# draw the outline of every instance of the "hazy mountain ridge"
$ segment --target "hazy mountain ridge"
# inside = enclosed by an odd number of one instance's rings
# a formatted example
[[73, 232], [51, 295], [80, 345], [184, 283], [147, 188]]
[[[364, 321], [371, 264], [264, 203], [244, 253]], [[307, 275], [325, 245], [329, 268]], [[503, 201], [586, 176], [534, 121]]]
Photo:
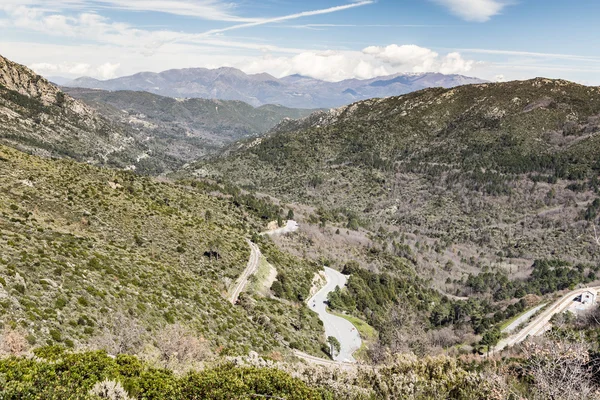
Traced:
[[146, 92], [132, 91], [117, 91], [111, 92], [91, 89], [65, 88], [66, 92], [81, 100], [112, 120], [129, 127], [147, 139], [158, 151], [182, 162], [192, 161], [236, 140], [257, 136], [266, 132], [282, 120], [290, 118], [299, 118], [310, 114], [314, 110], [291, 109], [275, 105], [267, 105], [256, 108], [244, 102], [201, 99], [175, 99]]
[[68, 89], [62, 90], [27, 68], [0, 57], [0, 139], [2, 143], [39, 155], [58, 157], [69, 157], [90, 163], [137, 170], [142, 173], [157, 174], [179, 168], [184, 164], [212, 152], [237, 139], [256, 136], [265, 132], [285, 118], [297, 118], [310, 114], [312, 110], [299, 110], [271, 105], [256, 108], [240, 101], [205, 100], [201, 99], [177, 100], [144, 92], [106, 92], [84, 89]]
[[324, 108], [337, 107], [368, 98], [399, 95], [430, 87], [452, 87], [465, 84], [482, 83], [484, 80], [458, 75], [446, 75], [438, 73], [398, 74], [364, 80], [352, 79], [336, 82], [329, 82], [298, 75], [293, 75], [278, 79], [268, 74], [246, 74], [234, 68], [207, 69], [202, 67], [186, 69], [170, 70], [158, 73], [144, 72], [129, 76], [102, 81], [87, 77], [79, 78], [65, 84], [65, 86], [110, 90], [141, 90], [172, 97], [181, 98], [197, 97], [244, 101], [256, 106], [267, 104], [278, 104], [295, 108]]

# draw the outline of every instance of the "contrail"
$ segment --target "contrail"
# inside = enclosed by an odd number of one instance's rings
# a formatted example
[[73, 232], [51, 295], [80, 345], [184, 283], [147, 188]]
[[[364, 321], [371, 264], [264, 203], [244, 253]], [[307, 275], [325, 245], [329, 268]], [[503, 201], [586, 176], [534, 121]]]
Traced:
[[317, 10], [302, 12], [278, 17], [263, 19], [253, 22], [239, 24], [223, 28], [210, 30], [199, 34], [187, 35], [155, 43], [148, 47], [153, 51], [158, 48], [164, 45], [183, 41], [203, 38], [217, 33], [257, 26], [311, 16], [331, 13], [367, 5], [374, 4], [377, 0], [363, 0], [354, 3]]
[[199, 36], [205, 36], [228, 31], [233, 30], [257, 26], [272, 23], [280, 22], [304, 17], [325, 14], [336, 12], [367, 5], [372, 4], [376, 1], [372, 0], [364, 0], [366, 1], [361, 1], [350, 4], [340, 6], [336, 6], [325, 9], [302, 12], [279, 17], [265, 19], [254, 22], [239, 24], [224, 28], [210, 30], [206, 32], [199, 34]]

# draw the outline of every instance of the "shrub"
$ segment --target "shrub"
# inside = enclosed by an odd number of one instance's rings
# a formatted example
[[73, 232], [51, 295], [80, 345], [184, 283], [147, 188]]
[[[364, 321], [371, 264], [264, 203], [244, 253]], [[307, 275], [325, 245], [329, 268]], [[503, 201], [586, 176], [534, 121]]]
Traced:
[[75, 353], [64, 352], [64, 348], [53, 346], [35, 350], [38, 359], [20, 358], [15, 357], [0, 359], [0, 374], [4, 379], [2, 398], [11, 399], [27, 398], [36, 400], [78, 398], [125, 399], [132, 398], [165, 400], [190, 399], [283, 398], [291, 400], [332, 398], [321, 391], [310, 387], [301, 381], [280, 370], [250, 367], [242, 368], [229, 364], [190, 373], [182, 377], [177, 377], [169, 370], [152, 368], [133, 356], [122, 355], [112, 358], [102, 351]]
[[130, 398], [125, 390], [119, 382], [114, 381], [105, 379], [105, 380], [101, 382], [97, 382], [89, 392], [90, 395], [100, 397], [101, 399], [120, 400], [129, 400]]
[[56, 329], [50, 329], [49, 333], [52, 339], [56, 342], [61, 342], [62, 340], [62, 335], [60, 331]]
[[67, 302], [67, 301], [65, 298], [61, 297], [58, 298], [57, 298], [55, 302], [55, 306], [60, 309], [64, 308], [66, 306]]

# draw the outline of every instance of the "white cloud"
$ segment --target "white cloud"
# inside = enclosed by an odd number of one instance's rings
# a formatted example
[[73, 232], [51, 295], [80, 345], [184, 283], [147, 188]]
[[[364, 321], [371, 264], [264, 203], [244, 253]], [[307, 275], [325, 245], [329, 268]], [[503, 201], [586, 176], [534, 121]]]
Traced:
[[[411, 45], [402, 46], [392, 45], [406, 50], [396, 52], [396, 56], [390, 60], [377, 56], [378, 53], [385, 53], [385, 48], [372, 47], [367, 51], [317, 51], [303, 50], [298, 53], [278, 56], [266, 51], [261, 55], [252, 51], [248, 54], [238, 51], [217, 53], [214, 48], [182, 43], [173, 43], [165, 45], [153, 53], [143, 57], [126, 47], [107, 45], [82, 45], [74, 46], [7, 42], [2, 45], [4, 55], [16, 61], [29, 66], [37, 72], [47, 76], [62, 76], [73, 78], [85, 75], [103, 79], [132, 74], [143, 71], [157, 72], [169, 69], [198, 67], [213, 68], [224, 66], [236, 67], [247, 73], [259, 73], [266, 72], [278, 77], [294, 74], [299, 74], [329, 81], [337, 81], [354, 78], [364, 79], [404, 72], [434, 72], [472, 74], [471, 68], [479, 66], [475, 61], [463, 59], [458, 53], [439, 54], [429, 49]], [[186, 55], [183, 59], [180, 54]], [[403, 54], [403, 58], [397, 54]]]
[[[48, 76], [62, 76], [73, 78], [83, 75], [90, 75], [97, 78], [103, 78], [99, 67], [106, 63], [121, 64], [114, 76], [130, 75], [142, 71], [157, 72], [175, 68], [191, 68], [196, 67], [215, 68], [223, 66], [236, 67], [248, 73], [267, 72], [278, 77], [296, 73], [329, 80], [337, 80], [349, 78], [368, 78], [402, 72], [419, 72], [423, 64], [405, 64], [401, 66], [394, 66], [361, 51], [351, 51], [323, 52], [304, 50], [297, 54], [278, 55], [270, 52], [256, 55], [256, 51], [218, 48], [197, 44], [177, 43], [167, 44], [151, 54], [143, 56], [130, 48], [121, 46], [89, 44], [67, 45], [41, 43], [1, 41], [1, 54], [24, 65], [35, 66], [37, 71]], [[458, 63], [460, 70], [448, 69], [456, 59], [449, 53], [439, 51], [430, 70], [434, 72], [452, 72], [494, 81], [502, 74], [505, 80], [526, 79], [537, 76], [558, 77], [575, 81], [587, 80], [599, 86], [600, 80], [591, 78], [600, 76], [600, 70], [596, 63], [584, 67], [578, 63], [558, 64], [546, 59], [517, 60], [513, 62], [483, 62], [466, 58], [464, 53], [460, 52], [462, 58], [471, 63], [465, 67]], [[82, 67], [78, 64], [86, 64], [90, 68], [82, 74], [72, 74]], [[43, 61], [56, 67], [43, 69], [36, 65]]]
[[424, 72], [439, 72], [447, 74], [462, 73], [468, 73], [473, 67], [476, 61], [463, 59], [461, 55], [455, 52], [445, 55], [441, 55], [427, 48], [414, 45], [398, 45], [394, 44], [386, 47], [370, 46], [361, 51], [334, 51], [316, 52], [312, 51], [304, 52], [292, 57], [273, 57], [268, 55], [241, 66], [243, 70], [249, 73], [268, 72], [279, 77], [294, 74], [300, 74], [328, 81], [338, 81], [351, 78], [366, 79], [403, 72], [419, 73]]
[[282, 22], [295, 19], [311, 16], [327, 14], [342, 11], [349, 9], [363, 6], [373, 4], [375, 0], [367, 0], [363, 1], [357, 1], [350, 4], [309, 11], [302, 12], [273, 18], [262, 19], [258, 21], [235, 25], [220, 29], [214, 29], [206, 32], [202, 35], [209, 35], [217, 33], [220, 33], [232, 30], [257, 26], [266, 24]]
[[462, 58], [461, 54], [457, 52], [453, 52], [445, 56], [441, 60], [441, 64], [439, 67], [439, 72], [446, 74], [460, 74], [465, 73], [472, 70], [475, 61], [471, 60], [466, 60]]
[[483, 22], [487, 21], [492, 17], [500, 13], [509, 3], [505, 0], [431, 0], [449, 9], [451, 13], [460, 17], [468, 21]]
[[545, 53], [524, 51], [502, 50], [490, 49], [477, 49], [469, 48], [463, 49], [455, 49], [462, 52], [479, 54], [500, 55], [516, 56], [529, 57], [541, 58], [556, 59], [575, 60], [580, 61], [589, 61], [596, 62], [600, 61], [600, 57], [583, 56], [570, 54], [549, 53]]
[[[371, 55], [377, 59], [396, 67], [401, 67], [416, 68], [420, 70], [426, 70], [432, 67], [434, 62], [438, 57], [437, 53], [429, 49], [413, 45], [404, 45], [400, 46], [393, 44], [385, 47], [373, 46], [368, 47], [363, 50], [363, 54]], [[418, 72], [422, 71], [414, 71]]]
[[275, 23], [300, 18], [337, 12], [374, 3], [374, 0], [360, 0], [347, 4], [328, 8], [302, 12], [289, 15], [271, 18], [250, 18], [238, 16], [234, 12], [238, 8], [237, 4], [231, 1], [219, 0], [54, 0], [50, 2], [46, 0], [1, 0], [0, 9], [11, 13], [16, 9], [28, 9], [40, 13], [62, 13], [68, 11], [74, 11], [84, 13], [94, 13], [107, 9], [118, 9], [130, 11], [141, 11], [156, 12], [216, 21], [237, 22], [241, 24], [206, 32], [206, 34], [210, 34], [271, 23]]
[[235, 22], [254, 22], [258, 20], [254, 18], [243, 18], [232, 14], [236, 7], [234, 3], [217, 0], [102, 0], [99, 2], [109, 6], [124, 9], [138, 11], [151, 11], [178, 15], [187, 16], [192, 16], [204, 19]]
[[[329, 8], [302, 12], [273, 18], [254, 20], [250, 23], [239, 24], [198, 34], [177, 32], [168, 30], [151, 30], [141, 29], [122, 23], [116, 23], [94, 12], [85, 12], [74, 15], [67, 15], [31, 6], [39, 0], [25, 0], [26, 6], [10, 4], [13, 0], [6, 0], [10, 5], [0, 5], [0, 10], [4, 9], [9, 17], [5, 22], [11, 26], [31, 31], [40, 32], [51, 36], [72, 38], [105, 44], [120, 46], [129, 46], [131, 50], [141, 55], [148, 56], [153, 54], [159, 48], [168, 44], [181, 43], [204, 45], [210, 45], [216, 47], [228, 47], [279, 53], [301, 53], [303, 49], [286, 48], [263, 43], [243, 42], [221, 38], [222, 33], [226, 31], [285, 21], [309, 16], [327, 14], [341, 11], [356, 7], [372, 4], [373, 0], [366, 0]], [[56, 3], [70, 3], [70, 0], [60, 0]], [[111, 2], [119, 2], [116, 0], [102, 0], [102, 3]], [[72, 0], [74, 4], [78, 1]]]
[[116, 73], [120, 67], [120, 63], [107, 63], [109, 62], [95, 66], [85, 63], [62, 63], [58, 64], [46, 63], [35, 63], [28, 66], [37, 73], [42, 75], [49, 76], [57, 75], [70, 77], [89, 76], [101, 79], [108, 79], [116, 77]]
[[97, 67], [98, 75], [102, 79], [108, 79], [116, 77], [116, 73], [120, 67], [120, 63], [109, 63], [107, 62]]

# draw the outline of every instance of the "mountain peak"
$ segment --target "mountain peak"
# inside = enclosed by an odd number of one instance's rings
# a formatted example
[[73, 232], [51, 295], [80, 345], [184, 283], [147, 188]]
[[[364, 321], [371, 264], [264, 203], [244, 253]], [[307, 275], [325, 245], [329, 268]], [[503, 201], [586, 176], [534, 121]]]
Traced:
[[63, 92], [52, 84], [46, 79], [40, 76], [25, 66], [11, 61], [0, 55], [0, 84], [8, 89], [19, 93], [25, 96], [38, 99], [46, 106], [62, 102], [65, 98], [58, 94]]

